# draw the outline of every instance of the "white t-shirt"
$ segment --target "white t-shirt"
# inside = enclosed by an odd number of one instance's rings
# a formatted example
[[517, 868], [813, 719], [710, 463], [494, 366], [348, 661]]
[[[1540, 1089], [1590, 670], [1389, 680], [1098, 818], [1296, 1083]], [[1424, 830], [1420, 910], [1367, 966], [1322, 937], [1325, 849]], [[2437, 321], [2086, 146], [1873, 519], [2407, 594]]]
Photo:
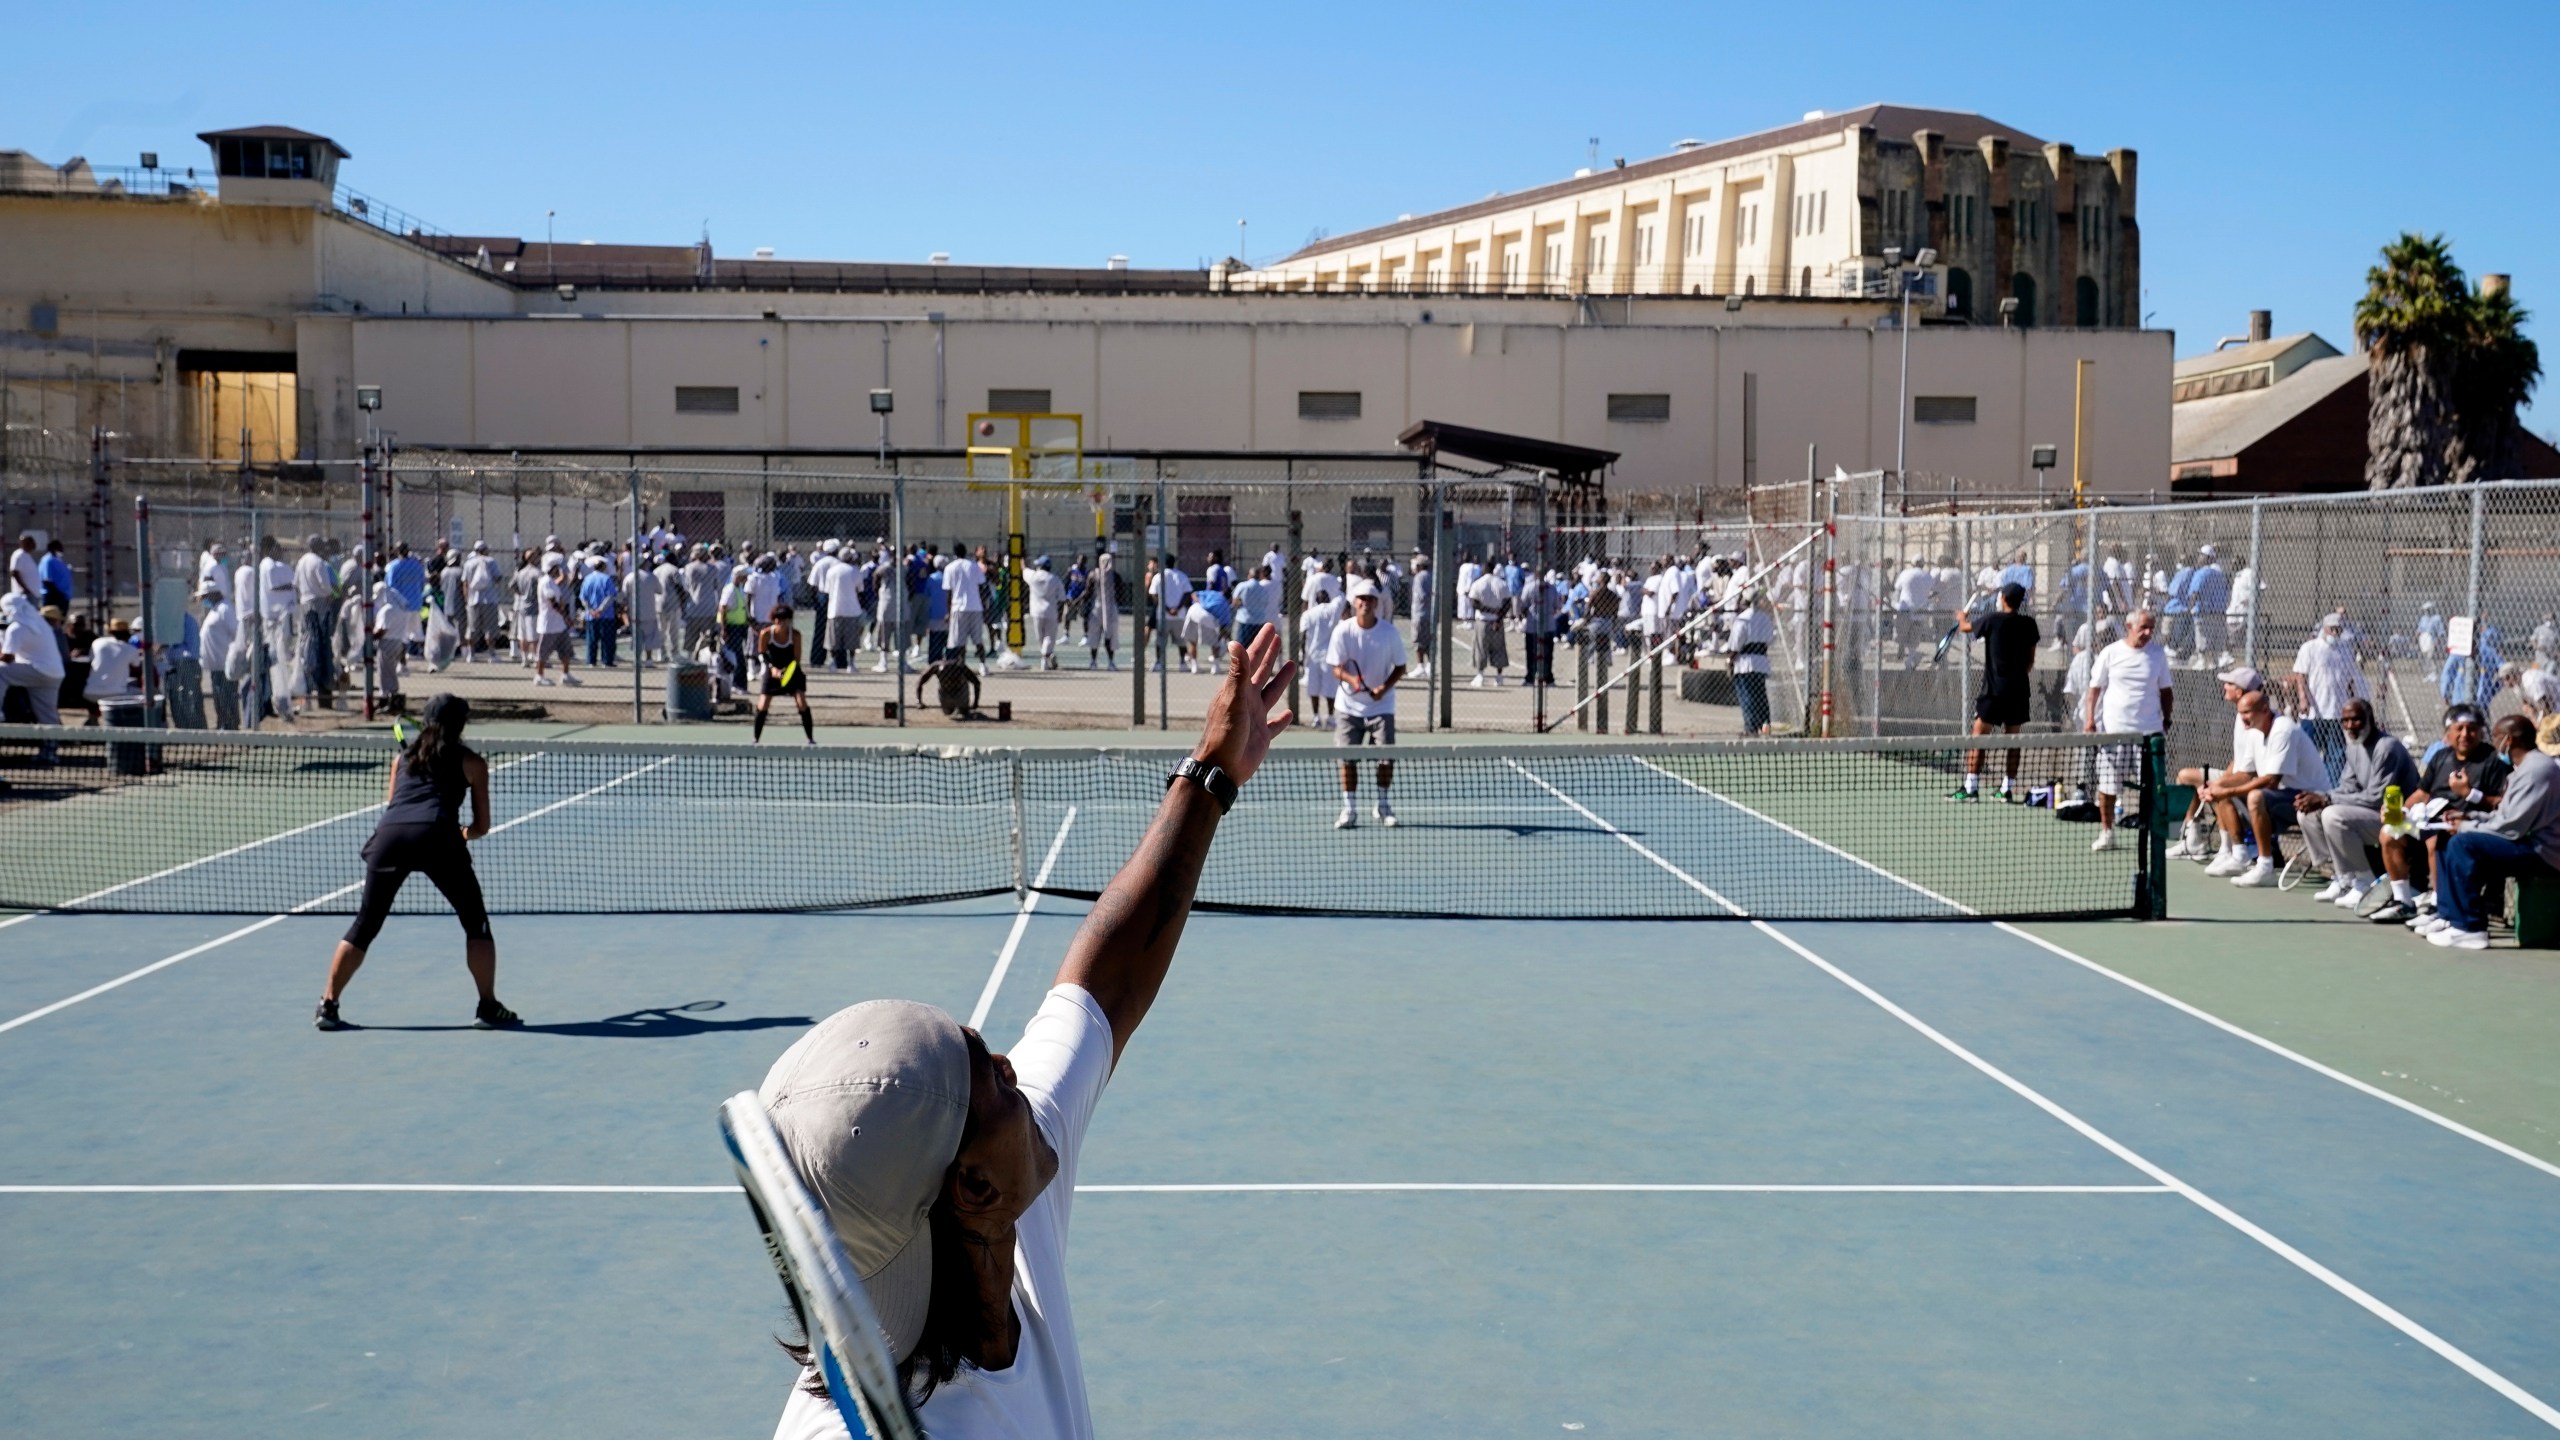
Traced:
[[2155, 644], [2136, 649], [2123, 639], [2107, 644], [2092, 668], [2091, 687], [2100, 692], [2099, 729], [2111, 733], [2156, 733], [2165, 729], [2160, 693], [2172, 683], [2169, 666], [2161, 647]]
[[136, 663], [140, 657], [139, 647], [128, 641], [107, 634], [93, 642], [90, 657], [91, 671], [84, 689], [84, 698], [99, 699], [139, 694]]
[[2301, 644], [2293, 661], [2293, 672], [2303, 680], [2312, 717], [2330, 719], [2339, 718], [2347, 701], [2367, 695], [2366, 681], [2354, 661], [2352, 649], [2342, 641], [2334, 643], [2319, 634]]
[[781, 598], [783, 581], [778, 572], [760, 569], [750, 572], [747, 583], [750, 620], [761, 627], [769, 620], [772, 611]]
[[563, 633], [569, 628], [566, 614], [569, 592], [565, 583], [546, 575], [539, 584], [539, 606], [536, 624], [537, 633], [545, 635]]
[[1475, 612], [1472, 591], [1474, 584], [1483, 572], [1483, 567], [1471, 561], [1461, 563], [1458, 571], [1456, 595], [1457, 606], [1455, 618], [1462, 621], [1475, 619]]
[[2279, 787], [2300, 791], [2325, 791], [2329, 784], [2325, 761], [2312, 737], [2291, 717], [2279, 715], [2273, 719], [2269, 732], [2257, 739], [2256, 755], [2258, 775], [2276, 774]]
[[1926, 611], [1932, 608], [1936, 591], [1936, 575], [1922, 566], [1914, 565], [1905, 569], [1897, 578], [1895, 584], [1895, 607], [1903, 612]]
[[208, 588], [218, 590], [226, 601], [232, 600], [233, 586], [231, 569], [222, 558], [207, 551], [199, 558], [197, 591], [199, 595]]
[[1339, 578], [1328, 570], [1316, 570], [1308, 573], [1301, 590], [1302, 604], [1309, 607], [1322, 603], [1327, 597], [1338, 597], [1341, 592]]
[[[1384, 619], [1365, 629], [1355, 621], [1334, 625], [1326, 651], [1327, 670], [1349, 666], [1370, 685], [1380, 684], [1398, 667], [1408, 664], [1409, 656], [1400, 632]], [[1395, 714], [1397, 690], [1389, 689], [1383, 696], [1374, 698], [1345, 680], [1338, 684], [1336, 700], [1340, 712], [1351, 717]]]
[[1488, 621], [1495, 620], [1506, 614], [1511, 596], [1509, 587], [1498, 571], [1488, 570], [1474, 580], [1465, 593], [1474, 616]]
[[949, 610], [953, 613], [974, 613], [983, 610], [981, 589], [986, 573], [974, 560], [956, 557], [943, 568], [941, 582], [949, 596]]
[[1048, 569], [1030, 568], [1024, 572], [1023, 583], [1028, 606], [1034, 613], [1047, 613], [1056, 611], [1061, 603], [1064, 591], [1063, 581]]
[[[1036, 1123], [1059, 1158], [1058, 1173], [1017, 1223], [1013, 1304], [1021, 1329], [1014, 1365], [992, 1374], [968, 1367], [934, 1392], [917, 1417], [934, 1440], [975, 1440], [981, 1437], [1049, 1437], [1088, 1440], [1094, 1435], [1067, 1285], [1066, 1244], [1080, 1148], [1113, 1063], [1113, 1033], [1098, 1003], [1080, 986], [1061, 984], [1052, 989], [1009, 1056]], [[795, 1383], [775, 1431], [775, 1440], [835, 1440], [848, 1434], [833, 1401], [809, 1394]]]
[[1151, 591], [1159, 603], [1159, 612], [1168, 626], [1178, 624], [1180, 618], [1188, 607], [1193, 588], [1188, 576], [1177, 568], [1159, 570], [1151, 585]]
[[24, 585], [23, 593], [41, 605], [43, 601], [43, 587], [40, 571], [40, 560], [36, 553], [22, 549], [12, 549], [10, 562], [13, 585]]
[[821, 565], [824, 570], [823, 588], [827, 599], [830, 618], [854, 619], [863, 616], [862, 590], [867, 569], [830, 557], [822, 557]]
[[1331, 636], [1343, 617], [1343, 601], [1329, 598], [1303, 608], [1299, 625], [1304, 638], [1303, 653], [1312, 657], [1325, 657], [1330, 655]]
[[2259, 739], [2258, 733], [2249, 727], [2244, 719], [2235, 714], [2233, 723], [2231, 771], [2256, 774]]

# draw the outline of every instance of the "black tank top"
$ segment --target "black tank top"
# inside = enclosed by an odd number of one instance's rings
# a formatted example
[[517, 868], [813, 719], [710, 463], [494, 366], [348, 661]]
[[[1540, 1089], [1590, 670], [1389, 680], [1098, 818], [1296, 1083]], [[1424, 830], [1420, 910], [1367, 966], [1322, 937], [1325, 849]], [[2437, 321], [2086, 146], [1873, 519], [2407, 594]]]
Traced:
[[797, 660], [797, 636], [795, 631], [788, 640], [778, 641], [768, 638], [763, 647], [763, 660], [767, 669], [779, 679], [783, 673], [783, 668]]
[[382, 817], [382, 824], [422, 824], [448, 826], [459, 825], [462, 799], [467, 787], [464, 766], [465, 758], [474, 758], [474, 752], [459, 744], [442, 746], [435, 765], [418, 764], [414, 749], [403, 752], [393, 796]]

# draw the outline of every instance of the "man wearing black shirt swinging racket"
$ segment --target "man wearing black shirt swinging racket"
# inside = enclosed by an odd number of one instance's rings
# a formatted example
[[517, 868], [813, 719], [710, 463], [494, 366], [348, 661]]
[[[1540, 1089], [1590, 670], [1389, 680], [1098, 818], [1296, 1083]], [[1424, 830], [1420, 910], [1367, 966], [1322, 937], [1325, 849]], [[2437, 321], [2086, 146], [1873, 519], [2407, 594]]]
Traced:
[[[1998, 593], [1999, 609], [1978, 619], [1968, 612], [1959, 622], [1959, 628], [1984, 644], [1983, 685], [1975, 704], [1974, 735], [1989, 735], [1996, 729], [2016, 735], [2028, 717], [2031, 673], [2041, 634], [2036, 620], [2021, 611], [2027, 593], [2021, 584], [2005, 583]], [[1983, 751], [1969, 751], [1962, 785], [1947, 798], [1963, 802], [1978, 802]], [[2023, 803], [2026, 797], [2016, 792], [2021, 752], [2007, 750], [2000, 794], [2005, 803]]]

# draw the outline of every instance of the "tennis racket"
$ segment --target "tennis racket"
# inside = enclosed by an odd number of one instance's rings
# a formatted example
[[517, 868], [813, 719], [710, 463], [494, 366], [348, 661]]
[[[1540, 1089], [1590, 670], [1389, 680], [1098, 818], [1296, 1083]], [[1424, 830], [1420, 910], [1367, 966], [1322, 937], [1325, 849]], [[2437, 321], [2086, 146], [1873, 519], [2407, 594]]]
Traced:
[[878, 1440], [924, 1440], [869, 1300], [822, 1207], [795, 1170], [782, 1137], [756, 1093], [747, 1090], [722, 1103], [719, 1119], [723, 1138], [762, 1235], [765, 1248], [812, 1349], [815, 1364], [850, 1433]]

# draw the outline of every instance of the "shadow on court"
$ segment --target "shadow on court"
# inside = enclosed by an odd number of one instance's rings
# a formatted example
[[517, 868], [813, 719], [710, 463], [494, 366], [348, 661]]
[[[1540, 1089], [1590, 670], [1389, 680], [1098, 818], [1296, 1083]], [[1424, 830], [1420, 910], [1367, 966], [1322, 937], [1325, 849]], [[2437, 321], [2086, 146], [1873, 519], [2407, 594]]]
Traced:
[[[815, 1016], [777, 1015], [705, 1020], [701, 1015], [724, 1008], [727, 1001], [703, 1000], [677, 1006], [642, 1008], [598, 1020], [544, 1024], [529, 1023], [503, 1033], [594, 1038], [636, 1038], [663, 1039], [770, 1029], [802, 1029], [816, 1024]], [[475, 1025], [352, 1025], [348, 1029], [417, 1033], [475, 1030]]]

